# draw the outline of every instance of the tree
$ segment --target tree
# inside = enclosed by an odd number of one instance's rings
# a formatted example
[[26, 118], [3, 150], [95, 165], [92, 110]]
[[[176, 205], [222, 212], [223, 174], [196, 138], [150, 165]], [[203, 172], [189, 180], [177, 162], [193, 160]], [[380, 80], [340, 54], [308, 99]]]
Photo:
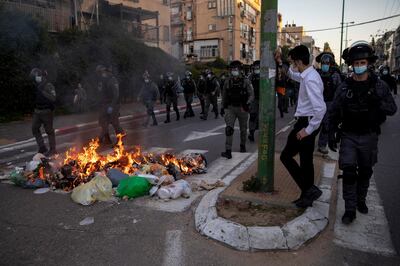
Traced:
[[323, 52], [328, 52], [332, 53], [332, 51], [328, 42], [326, 42], [325, 41], [324, 46]]

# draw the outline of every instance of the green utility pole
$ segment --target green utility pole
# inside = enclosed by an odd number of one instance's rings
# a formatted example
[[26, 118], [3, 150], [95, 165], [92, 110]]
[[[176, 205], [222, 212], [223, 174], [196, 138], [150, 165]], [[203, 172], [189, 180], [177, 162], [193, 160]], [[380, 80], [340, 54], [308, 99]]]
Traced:
[[261, 67], [260, 82], [260, 99], [259, 112], [260, 116], [259, 125], [258, 169], [258, 177], [262, 183], [261, 190], [264, 192], [272, 192], [274, 189], [274, 167], [275, 145], [275, 76], [276, 66], [273, 54], [276, 48], [277, 42], [277, 0], [262, 0], [261, 9], [261, 48], [260, 63]]

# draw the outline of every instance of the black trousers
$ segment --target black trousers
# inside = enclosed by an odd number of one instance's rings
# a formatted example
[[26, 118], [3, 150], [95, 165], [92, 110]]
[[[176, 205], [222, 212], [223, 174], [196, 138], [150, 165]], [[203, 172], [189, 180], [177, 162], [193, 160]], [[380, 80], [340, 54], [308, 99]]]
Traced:
[[[308, 127], [308, 118], [303, 118], [299, 118], [293, 128], [288, 137], [286, 145], [284, 149], [281, 154], [280, 158], [283, 164], [287, 169], [290, 174], [300, 189], [304, 193], [310, 188], [314, 185], [314, 174], [313, 155], [315, 144], [315, 139], [317, 134], [319, 130], [314, 131], [312, 134], [300, 140], [297, 139], [296, 134], [303, 128]], [[300, 160], [300, 164], [293, 158], [299, 153]]]

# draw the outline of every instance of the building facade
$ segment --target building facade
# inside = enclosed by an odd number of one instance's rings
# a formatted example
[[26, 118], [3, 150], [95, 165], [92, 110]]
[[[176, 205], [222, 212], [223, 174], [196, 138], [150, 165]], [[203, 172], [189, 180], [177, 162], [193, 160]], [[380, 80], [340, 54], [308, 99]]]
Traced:
[[394, 66], [392, 69], [393, 73], [397, 74], [395, 75], [400, 75], [400, 24], [395, 31], [394, 42]]
[[122, 27], [126, 28], [130, 32], [150, 46], [158, 47], [170, 54], [172, 53], [170, 30], [170, 9], [168, 0], [72, 0], [0, 0], [0, 4], [10, 10], [18, 10], [24, 13], [40, 19], [47, 22], [49, 32], [59, 32], [73, 27], [77, 27], [83, 30], [87, 29], [91, 24], [100, 24], [108, 17], [114, 18], [120, 21]]
[[235, 60], [239, 60], [246, 64], [250, 64], [259, 59], [260, 51], [260, 0], [198, 0], [174, 1], [171, 1], [171, 10], [172, 44], [175, 56], [187, 63], [192, 63], [198, 61], [203, 62], [214, 61], [218, 56], [228, 62]]

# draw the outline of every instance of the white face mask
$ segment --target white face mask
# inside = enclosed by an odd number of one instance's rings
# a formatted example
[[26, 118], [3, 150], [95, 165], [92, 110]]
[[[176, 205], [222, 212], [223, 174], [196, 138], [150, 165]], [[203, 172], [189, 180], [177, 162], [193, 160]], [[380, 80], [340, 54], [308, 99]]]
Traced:
[[147, 79], [144, 80], [146, 84], [147, 83], [150, 81]]
[[236, 77], [239, 76], [239, 71], [235, 70], [234, 70], [232, 71], [231, 72], [232, 76]]
[[260, 69], [255, 69], [254, 72], [256, 74], [260, 74]]
[[207, 77], [210, 78], [213, 76], [210, 74], [208, 74]]
[[42, 81], [42, 77], [40, 76], [35, 76], [35, 80], [37, 83], [41, 83]]

